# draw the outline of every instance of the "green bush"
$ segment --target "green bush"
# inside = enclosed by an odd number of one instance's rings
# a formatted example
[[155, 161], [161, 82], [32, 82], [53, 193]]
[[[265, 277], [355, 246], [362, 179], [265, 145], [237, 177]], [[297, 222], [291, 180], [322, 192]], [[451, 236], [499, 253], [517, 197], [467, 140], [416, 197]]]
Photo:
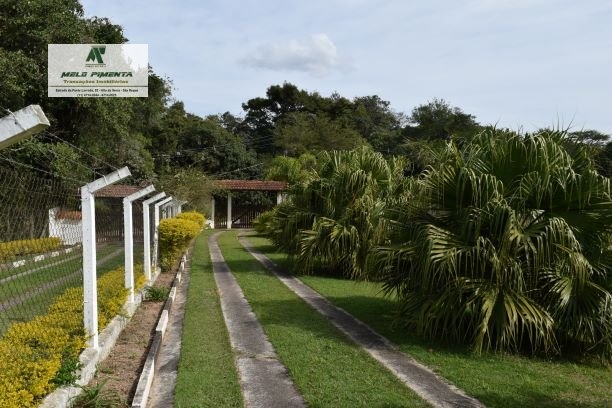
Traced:
[[168, 297], [170, 292], [169, 288], [161, 286], [147, 286], [144, 290], [145, 295], [144, 297], [144, 301], [156, 302], [165, 301]]
[[257, 216], [253, 222], [254, 229], [260, 234], [266, 235], [270, 232], [273, 227], [273, 223], [275, 215], [275, 210], [269, 210]]
[[170, 270], [179, 257], [186, 251], [191, 241], [201, 231], [201, 226], [194, 221], [184, 218], [171, 218], [162, 220], [160, 222], [158, 231], [159, 235], [159, 241], [160, 265], [163, 270]]
[[195, 211], [192, 211], [188, 212], [184, 212], [180, 213], [175, 217], [178, 219], [183, 219], [190, 220], [195, 222], [202, 228], [204, 227], [206, 219], [205, 219], [204, 215]]
[[50, 251], [55, 250], [61, 247], [62, 243], [61, 239], [56, 237], [49, 237], [45, 238], [24, 240], [18, 240], [6, 242], [0, 242], [0, 263], [15, 260], [17, 257], [34, 254], [38, 254]]

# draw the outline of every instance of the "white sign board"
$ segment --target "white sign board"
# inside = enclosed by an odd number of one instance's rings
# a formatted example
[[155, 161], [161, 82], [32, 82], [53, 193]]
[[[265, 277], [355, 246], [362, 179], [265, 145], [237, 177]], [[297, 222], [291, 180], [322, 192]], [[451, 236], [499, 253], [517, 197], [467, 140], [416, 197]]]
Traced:
[[48, 44], [48, 97], [148, 97], [148, 44]]

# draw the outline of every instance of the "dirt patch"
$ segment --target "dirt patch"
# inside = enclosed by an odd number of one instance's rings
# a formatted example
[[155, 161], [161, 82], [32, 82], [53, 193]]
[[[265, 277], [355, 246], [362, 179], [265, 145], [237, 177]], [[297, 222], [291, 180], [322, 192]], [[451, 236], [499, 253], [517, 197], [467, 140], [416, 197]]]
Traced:
[[[133, 316], [120, 335], [109, 356], [99, 364], [95, 377], [88, 386], [93, 387], [105, 382], [103, 389], [105, 393], [111, 393], [116, 395], [128, 406], [133, 398], [141, 371], [145, 361], [150, 344], [154, 334], [158, 319], [164, 306], [164, 302], [142, 302]], [[174, 280], [175, 273], [161, 273], [157, 279], [154, 285], [169, 288]]]

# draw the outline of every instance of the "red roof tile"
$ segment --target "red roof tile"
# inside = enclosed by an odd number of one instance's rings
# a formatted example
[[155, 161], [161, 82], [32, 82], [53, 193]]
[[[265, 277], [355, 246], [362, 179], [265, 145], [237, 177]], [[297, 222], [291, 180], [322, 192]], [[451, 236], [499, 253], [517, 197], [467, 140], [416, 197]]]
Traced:
[[101, 189], [97, 191], [94, 195], [99, 198], [103, 197], [106, 198], [123, 198], [128, 196], [142, 189], [142, 187], [126, 185], [116, 184], [112, 184]]
[[236, 190], [255, 191], [282, 191], [286, 190], [288, 185], [286, 182], [278, 181], [250, 180], [218, 180], [216, 183], [217, 186], [224, 189], [236, 191]]
[[80, 211], [58, 210], [55, 214], [55, 219], [81, 220], [82, 219], [82, 215], [81, 211]]

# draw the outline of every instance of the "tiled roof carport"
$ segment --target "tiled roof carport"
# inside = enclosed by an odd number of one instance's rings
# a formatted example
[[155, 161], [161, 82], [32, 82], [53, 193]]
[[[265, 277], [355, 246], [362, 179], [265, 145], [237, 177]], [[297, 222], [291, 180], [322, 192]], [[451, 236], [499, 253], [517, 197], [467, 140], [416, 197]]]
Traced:
[[[287, 190], [288, 183], [280, 181], [250, 180], [218, 180], [213, 184], [219, 188], [228, 191], [227, 210], [227, 228], [231, 230], [232, 210], [232, 202], [231, 191], [277, 191], [277, 204], [281, 203], [283, 199], [283, 191]], [[212, 198], [211, 212], [212, 228], [215, 228], [214, 222], [215, 216], [215, 199]]]

